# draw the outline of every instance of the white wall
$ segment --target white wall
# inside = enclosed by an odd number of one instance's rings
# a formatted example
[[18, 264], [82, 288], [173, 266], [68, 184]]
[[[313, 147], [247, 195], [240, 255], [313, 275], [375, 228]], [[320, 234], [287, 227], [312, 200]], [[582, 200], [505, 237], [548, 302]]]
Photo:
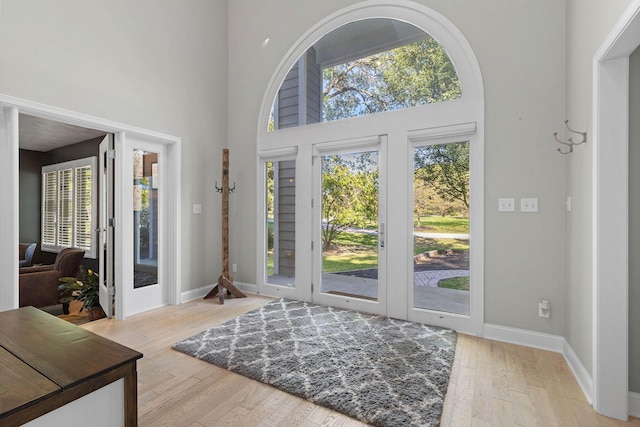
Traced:
[[[466, 0], [421, 0], [420, 2], [442, 14], [458, 26], [473, 48], [482, 69], [486, 97], [485, 266], [485, 322], [562, 335], [564, 331], [564, 298], [565, 264], [564, 158], [556, 152], [552, 132], [562, 129], [565, 109], [564, 96], [564, 40], [565, 6], [563, 1], [547, 0], [532, 2], [505, 0], [474, 2]], [[255, 283], [256, 124], [260, 106], [270, 78], [287, 51], [306, 30], [328, 15], [356, 1], [335, 0], [296, 2], [281, 0], [260, 1], [234, 0], [229, 5], [229, 111], [228, 130], [232, 161], [231, 178], [239, 184], [231, 202], [231, 262], [238, 265], [237, 279], [243, 282]], [[540, 212], [536, 214], [497, 214], [498, 197], [539, 197]], [[551, 319], [538, 318], [538, 303], [544, 297], [552, 302]]]
[[[120, 0], [2, 0], [0, 13], [0, 93], [182, 137], [182, 274], [181, 286], [183, 291], [214, 283], [220, 273], [220, 223], [219, 202], [213, 189], [214, 179], [219, 179], [222, 146], [226, 146], [227, 2], [223, 0], [138, 0], [134, 1]], [[192, 203], [202, 203], [203, 215], [192, 215]]]
[[[592, 371], [592, 320], [592, 244], [593, 240], [592, 231], [592, 149], [589, 145], [576, 147], [572, 155], [566, 156], [567, 184], [567, 193], [572, 199], [572, 212], [567, 215], [566, 232], [568, 260], [567, 265], [566, 296], [566, 320], [565, 337], [587, 369]], [[593, 137], [592, 108], [592, 83], [593, 79], [592, 66], [593, 56], [630, 2], [629, 0], [567, 0], [567, 15], [566, 38], [567, 42], [566, 95], [567, 103], [566, 116], [573, 128], [589, 131], [589, 137]]]

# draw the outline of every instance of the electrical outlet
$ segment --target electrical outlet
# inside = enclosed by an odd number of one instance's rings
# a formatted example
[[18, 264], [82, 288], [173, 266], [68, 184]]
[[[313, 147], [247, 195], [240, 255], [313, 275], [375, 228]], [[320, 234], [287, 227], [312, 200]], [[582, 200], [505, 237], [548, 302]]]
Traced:
[[522, 198], [521, 201], [521, 212], [528, 212], [532, 213], [534, 212], [538, 212], [538, 199], [536, 198]]
[[237, 266], [234, 262], [234, 264], [232, 264], [232, 272], [235, 273], [237, 272]]
[[515, 210], [515, 199], [513, 198], [499, 198], [498, 203], [499, 201], [498, 211], [501, 212], [514, 212]]
[[549, 318], [550, 316], [550, 304], [548, 300], [542, 300], [539, 304], [539, 317], [545, 318]]

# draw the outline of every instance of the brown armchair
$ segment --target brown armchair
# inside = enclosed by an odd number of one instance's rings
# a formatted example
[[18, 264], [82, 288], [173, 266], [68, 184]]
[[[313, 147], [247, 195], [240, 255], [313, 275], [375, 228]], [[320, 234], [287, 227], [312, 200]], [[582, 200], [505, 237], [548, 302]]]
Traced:
[[[19, 270], [19, 307], [32, 306], [40, 308], [60, 304], [60, 292], [58, 291], [59, 281], [60, 277], [77, 277], [79, 273], [79, 269], [83, 259], [85, 251], [80, 249], [66, 248], [59, 252], [53, 265], [38, 266], [21, 268]], [[63, 304], [63, 313], [68, 314], [68, 304]]]

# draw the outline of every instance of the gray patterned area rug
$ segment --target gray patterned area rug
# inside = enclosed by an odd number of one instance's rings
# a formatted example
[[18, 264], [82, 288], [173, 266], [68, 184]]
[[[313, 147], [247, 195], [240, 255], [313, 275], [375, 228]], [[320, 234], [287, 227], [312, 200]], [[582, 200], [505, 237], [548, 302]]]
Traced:
[[272, 386], [375, 426], [431, 426], [439, 424], [454, 357], [457, 336], [454, 331], [357, 312], [292, 300], [275, 300], [260, 308], [174, 344], [174, 349]]

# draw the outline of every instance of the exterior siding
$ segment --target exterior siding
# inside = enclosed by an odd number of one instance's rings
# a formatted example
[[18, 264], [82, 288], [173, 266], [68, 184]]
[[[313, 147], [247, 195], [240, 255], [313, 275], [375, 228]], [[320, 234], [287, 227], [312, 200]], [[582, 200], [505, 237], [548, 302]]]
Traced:
[[278, 165], [278, 220], [279, 232], [277, 237], [278, 241], [278, 255], [279, 263], [278, 274], [286, 276], [295, 277], [295, 172], [295, 161], [280, 161]]

